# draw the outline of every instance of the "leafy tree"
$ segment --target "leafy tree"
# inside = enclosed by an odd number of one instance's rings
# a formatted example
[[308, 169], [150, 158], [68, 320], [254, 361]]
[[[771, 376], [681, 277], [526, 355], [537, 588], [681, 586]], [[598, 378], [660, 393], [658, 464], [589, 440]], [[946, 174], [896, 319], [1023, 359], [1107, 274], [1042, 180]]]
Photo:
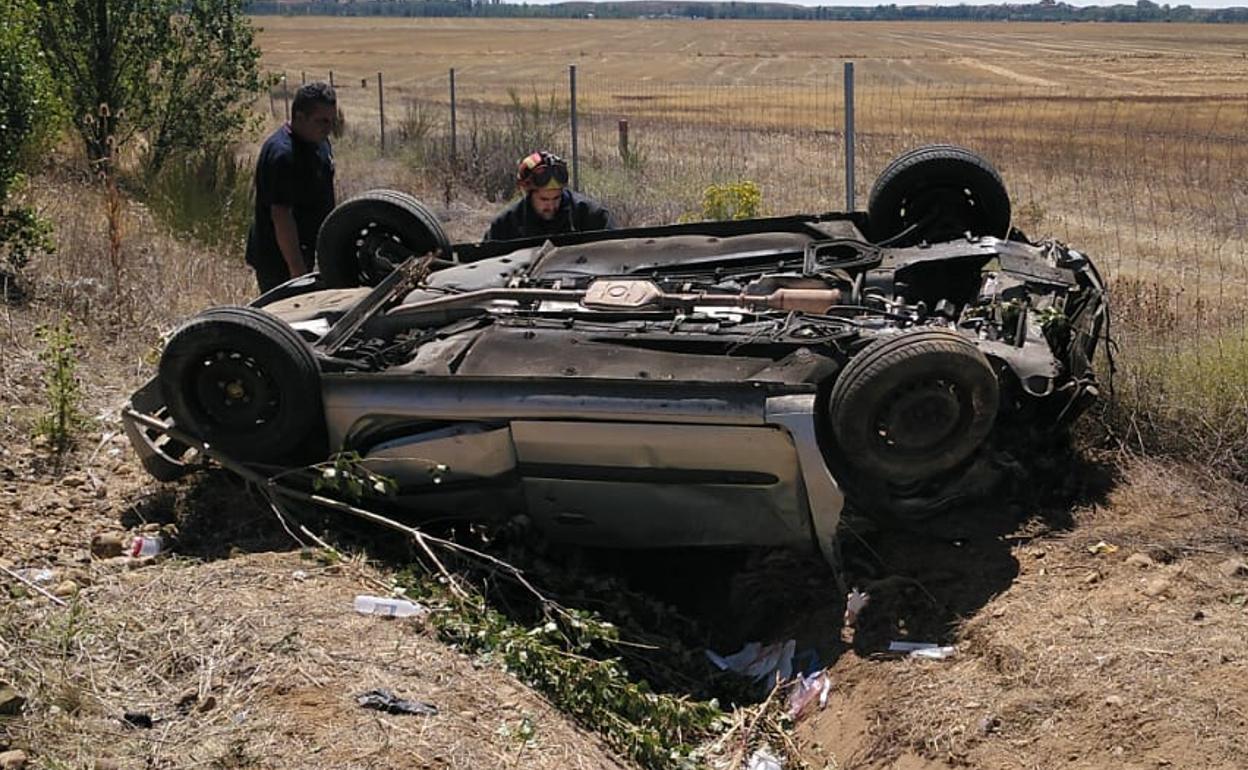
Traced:
[[0, 0], [0, 300], [7, 300], [18, 295], [12, 282], [33, 253], [50, 248], [48, 224], [33, 211], [24, 207], [7, 205], [9, 194], [18, 182], [24, 163], [50, 134], [55, 120], [50, 81], [37, 46], [31, 42], [31, 23], [34, 18], [34, 6], [27, 0]]
[[0, 205], [4, 204], [12, 185], [18, 177], [24, 156], [48, 123], [46, 113], [49, 109], [49, 91], [46, 71], [43, 67], [37, 46], [31, 43], [29, 32], [33, 6], [26, 0], [0, 0]]
[[174, 151], [218, 146], [230, 142], [249, 120], [248, 98], [260, 89], [257, 48], [252, 26], [242, 10], [245, 0], [46, 0], [40, 4], [39, 40], [55, 72], [90, 160], [108, 171], [116, 151], [140, 135], [145, 139], [147, 172], [157, 172]]

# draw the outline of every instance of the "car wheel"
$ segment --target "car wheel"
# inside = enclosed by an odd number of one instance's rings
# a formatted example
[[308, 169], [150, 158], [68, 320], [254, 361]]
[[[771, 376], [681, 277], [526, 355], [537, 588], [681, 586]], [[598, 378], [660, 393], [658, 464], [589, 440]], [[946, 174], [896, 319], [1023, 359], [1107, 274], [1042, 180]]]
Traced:
[[159, 362], [160, 389], [176, 426], [239, 461], [278, 461], [303, 454], [323, 426], [318, 366], [310, 348], [291, 327], [261, 310], [245, 307], [220, 307], [203, 312], [174, 331]]
[[834, 436], [846, 463], [879, 480], [904, 483], [924, 479], [956, 467], [972, 455], [990, 432], [997, 412], [999, 394], [996, 376], [987, 359], [970, 340], [952, 331], [933, 329], [910, 330], [871, 343], [851, 359], [835, 381], [829, 400], [829, 417]]
[[388, 247], [398, 244], [417, 254], [439, 251], [446, 255], [450, 253], [449, 240], [434, 213], [411, 196], [392, 190], [372, 190], [360, 194], [341, 203], [327, 216], [318, 233], [316, 251], [321, 277], [328, 288], [342, 288], [375, 285], [404, 260], [405, 251]]
[[891, 161], [874, 183], [868, 199], [869, 228], [875, 241], [897, 246], [915, 245], [922, 242], [940, 242], [962, 237], [968, 232], [974, 235], [1004, 237], [1008, 234], [1010, 219], [1010, 203], [1007, 190], [998, 172], [986, 159], [967, 149], [951, 145], [929, 145], [912, 150]]

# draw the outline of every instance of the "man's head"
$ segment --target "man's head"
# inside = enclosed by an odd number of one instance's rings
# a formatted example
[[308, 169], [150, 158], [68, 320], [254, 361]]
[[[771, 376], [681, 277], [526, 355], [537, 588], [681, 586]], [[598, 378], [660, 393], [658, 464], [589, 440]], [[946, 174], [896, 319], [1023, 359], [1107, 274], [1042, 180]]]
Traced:
[[517, 185], [527, 195], [532, 209], [543, 220], [552, 220], [559, 213], [563, 190], [568, 182], [568, 170], [566, 162], [560, 157], [545, 151], [537, 151], [523, 158], [518, 164]]
[[337, 113], [336, 93], [332, 87], [320, 81], [301, 86], [296, 93], [291, 108], [291, 130], [297, 137], [306, 142], [319, 143], [328, 138], [334, 126]]

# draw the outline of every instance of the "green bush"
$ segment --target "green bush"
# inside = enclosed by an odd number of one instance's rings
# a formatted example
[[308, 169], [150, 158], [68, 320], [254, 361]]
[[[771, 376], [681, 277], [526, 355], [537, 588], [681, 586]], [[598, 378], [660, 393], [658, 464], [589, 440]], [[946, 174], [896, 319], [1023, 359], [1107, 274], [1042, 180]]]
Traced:
[[27, 0], [0, 0], [0, 205], [4, 204], [25, 163], [29, 161], [37, 146], [48, 137], [55, 122], [55, 113], [50, 76], [37, 46], [32, 40], [33, 5]]
[[9, 205], [8, 196], [21, 182], [23, 169], [52, 134], [55, 123], [55, 111], [49, 74], [31, 34], [34, 6], [26, 0], [0, 0], [0, 278], [3, 282], [3, 299], [20, 296], [12, 282], [34, 253], [51, 248], [49, 224], [29, 208]]
[[177, 153], [230, 144], [241, 130], [258, 122], [250, 104], [262, 87], [258, 69], [259, 52], [243, 0], [198, 0], [190, 4], [176, 0], [44, 0], [38, 4], [38, 40], [56, 75], [57, 84], [70, 110], [90, 161], [106, 171], [112, 168], [117, 152], [138, 135], [146, 139], [143, 160], [146, 172], [152, 175]]
[[760, 215], [762, 196], [759, 186], [753, 181], [744, 180], [721, 184], [711, 184], [703, 192], [701, 218], [705, 220], [740, 220], [754, 218]]
[[145, 201], [158, 219], [178, 234], [189, 237], [210, 246], [241, 255], [252, 216], [253, 196], [251, 160], [237, 158], [229, 148], [209, 148], [199, 151], [173, 154], [147, 182], [145, 189]]
[[27, 207], [16, 207], [6, 208], [0, 207], [0, 271], [6, 268], [15, 273], [25, 267], [35, 253], [52, 250], [51, 227], [49, 222]]

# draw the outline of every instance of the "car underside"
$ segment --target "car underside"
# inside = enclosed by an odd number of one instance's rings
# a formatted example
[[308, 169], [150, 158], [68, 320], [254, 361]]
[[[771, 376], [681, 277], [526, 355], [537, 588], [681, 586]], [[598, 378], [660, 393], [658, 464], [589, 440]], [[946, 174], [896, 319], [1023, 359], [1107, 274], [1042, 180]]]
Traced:
[[387, 483], [370, 504], [424, 522], [529, 520], [551, 539], [601, 546], [816, 546], [829, 556], [845, 499], [864, 512], [906, 518], [937, 512], [990, 489], [993, 451], [1029, 432], [1061, 430], [1098, 395], [1093, 360], [1107, 321], [1104, 285], [1088, 257], [1056, 241], [1031, 241], [1000, 223], [1008, 202], [995, 171], [965, 150], [943, 147], [903, 155], [880, 176], [868, 211], [565, 234], [548, 239], [450, 245], [427, 209], [396, 192], [369, 193], [340, 205], [321, 231], [321, 275], [292, 280], [245, 307], [213, 308], [188, 321], [170, 337], [157, 376], [133, 397], [126, 427], [147, 468], [159, 478], [174, 478], [205, 457], [225, 457], [305, 487], [332, 458], [350, 455]]

